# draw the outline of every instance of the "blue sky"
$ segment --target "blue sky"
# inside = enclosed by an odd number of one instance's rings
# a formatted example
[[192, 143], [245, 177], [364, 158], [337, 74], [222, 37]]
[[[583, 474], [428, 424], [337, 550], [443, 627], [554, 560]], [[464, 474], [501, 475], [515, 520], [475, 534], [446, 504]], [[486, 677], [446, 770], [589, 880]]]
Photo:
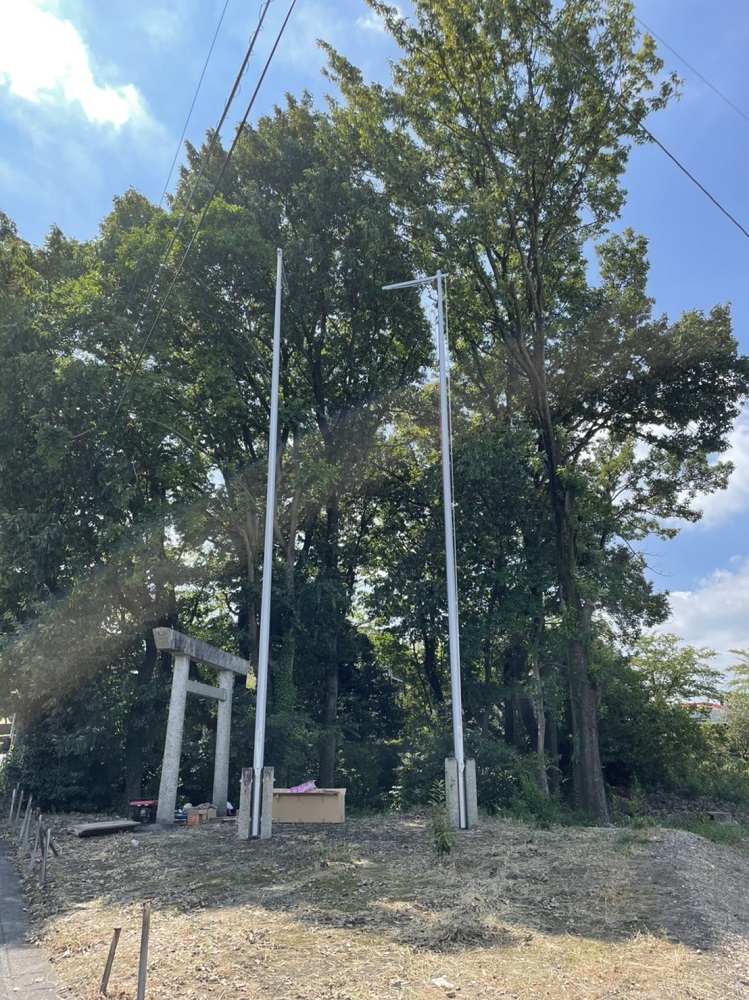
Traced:
[[[225, 0], [0, 0], [0, 208], [14, 219], [23, 237], [38, 245], [54, 222], [69, 236], [93, 237], [114, 196], [133, 186], [158, 203]], [[650, 237], [651, 289], [659, 310], [676, 317], [684, 309], [731, 301], [736, 335], [744, 351], [749, 351], [748, 241], [656, 147], [635, 149], [625, 183], [630, 193], [623, 222]], [[743, 414], [734, 431], [730, 456], [737, 465], [727, 493], [705, 499], [703, 522], [684, 529], [677, 540], [648, 545], [655, 581], [672, 592], [673, 621], [666, 627], [692, 642], [717, 648], [725, 665], [729, 647], [749, 647], [749, 549], [744, 528], [749, 510], [749, 411]], [[665, 47], [660, 50], [666, 61], [685, 80], [681, 100], [649, 122], [652, 132], [749, 230], [749, 189], [745, 181], [749, 152], [749, 124]], [[362, 0], [299, 0], [256, 107], [266, 112], [289, 91], [298, 95], [305, 87], [319, 98], [331, 87], [319, 74], [323, 61], [314, 41], [321, 36], [342, 51], [370, 77], [387, 78], [387, 59], [396, 55], [393, 46]], [[739, 0], [640, 0], [636, 10], [643, 22], [749, 116], [749, 66], [744, 53], [749, 32], [749, 5]], [[186, 136], [197, 143], [218, 118], [260, 11], [260, 2], [230, 1]], [[236, 107], [245, 105], [288, 6], [287, 0], [272, 2], [257, 51]]]

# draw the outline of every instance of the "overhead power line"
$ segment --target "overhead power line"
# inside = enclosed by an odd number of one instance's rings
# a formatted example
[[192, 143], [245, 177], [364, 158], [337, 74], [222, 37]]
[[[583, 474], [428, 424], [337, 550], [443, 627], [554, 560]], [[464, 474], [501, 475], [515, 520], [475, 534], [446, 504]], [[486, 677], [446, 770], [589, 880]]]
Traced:
[[181, 152], [187, 129], [195, 107], [220, 30], [225, 17], [230, 0], [225, 0], [223, 8], [209, 48], [191, 104], [175, 152], [159, 204], [162, 204], [166, 196], [174, 169]]
[[637, 117], [622, 98], [610, 87], [603, 81], [599, 73], [587, 64], [580, 54], [570, 47], [556, 32], [553, 25], [544, 18], [525, 0], [519, 0], [520, 4], [534, 17], [548, 35], [555, 39], [580, 65], [591, 76], [608, 91], [609, 95], [627, 114], [642, 133], [646, 135], [715, 206], [723, 214], [736, 226], [745, 237], [749, 238], [749, 231], [736, 218], [688, 169]]
[[246, 72], [266, 15], [272, 0], [266, 0], [260, 16], [258, 24], [251, 38], [240, 68], [217, 125], [212, 135], [198, 172], [189, 191], [170, 241], [163, 255], [159, 266], [148, 291], [137, 320], [133, 336], [137, 336], [143, 322], [146, 310], [157, 289], [163, 271], [167, 266], [171, 253], [185, 223], [190, 206], [197, 191], [203, 175], [220, 140], [220, 132], [228, 116], [232, 104], [239, 91], [242, 79]]
[[[213, 185], [205, 205], [186, 248], [179, 261], [156, 314], [151, 324], [137, 358], [110, 419], [110, 427], [118, 414], [128, 390], [144, 356], [153, 334], [187, 258], [193, 246], [227, 170], [230, 161], [251, 113], [258, 95], [297, 1], [292, 0], [243, 116], [237, 128], [231, 145]], [[252, 40], [246, 57], [214, 137], [218, 136], [218, 131], [225, 121], [229, 106], [236, 93], [255, 42], [271, 0], [267, 0], [256, 32]], [[191, 192], [193, 193], [213, 149], [209, 147], [196, 183]], [[176, 241], [176, 234], [169, 245], [168, 254]], [[185, 208], [180, 221], [180, 229], [186, 213]], [[165, 266], [162, 262], [160, 270]], [[153, 287], [158, 280], [158, 274]]]
[[[205, 76], [230, 0], [225, 0], [225, 2], [206, 57], [176, 148], [158, 204], [159, 208], [163, 205], [176, 164], [182, 149], [182, 146]], [[135, 275], [123, 310], [127, 314], [141, 274], [147, 248], [144, 242], [138, 262]]]
[[698, 70], [693, 66], [678, 52], [661, 37], [654, 32], [640, 17], [635, 17], [639, 24], [654, 38], [662, 45], [671, 52], [693, 73], [708, 87], [718, 96], [730, 106], [739, 116], [749, 123], [749, 116]]

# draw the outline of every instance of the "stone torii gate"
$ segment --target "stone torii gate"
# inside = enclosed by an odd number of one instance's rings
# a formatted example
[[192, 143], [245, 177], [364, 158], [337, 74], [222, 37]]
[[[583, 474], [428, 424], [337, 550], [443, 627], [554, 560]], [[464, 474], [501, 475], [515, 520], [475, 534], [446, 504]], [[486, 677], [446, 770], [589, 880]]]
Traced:
[[[225, 816], [228, 792], [232, 699], [235, 674], [247, 676], [251, 668], [250, 662], [218, 648], [169, 628], [153, 628], [156, 649], [173, 654], [174, 660], [173, 676], [157, 811], [157, 822], [173, 824], [176, 804], [187, 692], [218, 700], [215, 762], [212, 799], [218, 816]], [[219, 671], [219, 686], [215, 687], [189, 680], [189, 668], [191, 659]]]

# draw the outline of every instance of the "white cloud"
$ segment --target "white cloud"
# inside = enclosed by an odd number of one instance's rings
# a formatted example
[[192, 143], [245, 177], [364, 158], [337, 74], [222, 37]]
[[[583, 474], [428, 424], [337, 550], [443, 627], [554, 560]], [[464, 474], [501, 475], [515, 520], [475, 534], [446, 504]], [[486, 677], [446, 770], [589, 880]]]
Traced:
[[357, 20], [357, 26], [363, 30], [368, 31], [373, 31], [381, 33], [385, 33], [385, 26], [382, 18], [374, 14], [362, 15]]
[[699, 524], [708, 528], [712, 528], [734, 515], [743, 511], [749, 510], [749, 411], [745, 408], [740, 415], [729, 435], [729, 449], [719, 458], [733, 462], [734, 467], [727, 490], [705, 496], [701, 502], [703, 517]]
[[89, 52], [78, 31], [70, 21], [57, 16], [33, 0], [6, 0], [0, 18], [0, 84], [4, 84], [12, 95], [38, 105], [79, 105], [88, 120], [96, 124], [109, 124], [119, 128], [128, 122], [145, 116], [141, 99], [134, 85], [114, 86], [97, 81]]
[[728, 651], [733, 648], [749, 648], [749, 559], [734, 556], [730, 561], [731, 569], [717, 570], [701, 581], [695, 591], [672, 591], [669, 598], [672, 610], [672, 618], [660, 630], [678, 635], [689, 644], [712, 648], [719, 654], [714, 662], [720, 669], [726, 669], [735, 660]]
[[[304, 5], [298, 6], [294, 17], [290, 22], [284, 38], [285, 43], [278, 51], [279, 61], [298, 69], [304, 68], [316, 75], [326, 60], [318, 45], [317, 40], [322, 38], [338, 49], [346, 40], [346, 21], [345, 16], [334, 15], [327, 5], [319, 0], [309, 0]], [[275, 31], [269, 28], [269, 32], [275, 35]]]
[[[749, 407], [744, 407], [728, 435], [728, 447], [726, 451], [715, 457], [716, 461], [731, 462], [734, 467], [725, 490], [699, 495], [690, 502], [692, 506], [702, 511], [702, 518], [696, 522], [686, 522], [676, 519], [668, 518], [663, 520], [663, 526], [677, 527], [680, 531], [713, 530], [736, 515], [749, 510]], [[639, 443], [636, 447], [636, 457], [643, 458], [647, 455], [648, 447]]]
[[174, 0], [170, 8], [156, 8], [149, 6], [138, 17], [138, 25], [151, 43], [161, 49], [166, 45], [174, 45], [182, 35], [186, 16], [183, 4], [175, 6]]
[[[364, 30], [385, 33], [386, 30], [383, 18], [374, 12], [371, 12], [359, 17], [356, 22], [358, 27]], [[403, 19], [404, 15], [400, 7], [396, 4], [391, 4], [395, 8], [399, 17]]]

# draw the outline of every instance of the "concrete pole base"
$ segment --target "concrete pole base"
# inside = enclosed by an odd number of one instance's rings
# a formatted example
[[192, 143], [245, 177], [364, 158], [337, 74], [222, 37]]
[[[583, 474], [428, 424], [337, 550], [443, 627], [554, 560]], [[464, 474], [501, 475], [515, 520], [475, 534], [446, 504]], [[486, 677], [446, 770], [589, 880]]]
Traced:
[[[460, 829], [459, 790], [457, 760], [453, 757], [447, 757], [445, 761], [445, 786], [447, 817], [447, 824], [449, 829]], [[476, 769], [475, 760], [470, 759], [465, 761], [464, 784], [466, 799], [466, 807], [467, 829], [475, 829], [478, 825], [477, 795], [476, 782]]]
[[253, 772], [253, 768], [243, 768], [241, 774], [240, 793], [237, 826], [237, 836], [239, 840], [249, 840], [251, 827], [251, 815]]
[[[239, 807], [237, 826], [237, 836], [239, 840], [249, 840], [251, 836], [252, 824], [252, 808], [254, 773], [254, 768], [243, 768], [241, 777]], [[273, 790], [274, 786], [274, 768], [265, 766], [262, 770], [261, 785], [259, 839], [269, 839], [272, 833]]]
[[262, 772], [261, 800], [260, 819], [260, 839], [270, 839], [272, 832], [273, 789], [274, 787], [274, 769], [271, 767], [263, 767]]

